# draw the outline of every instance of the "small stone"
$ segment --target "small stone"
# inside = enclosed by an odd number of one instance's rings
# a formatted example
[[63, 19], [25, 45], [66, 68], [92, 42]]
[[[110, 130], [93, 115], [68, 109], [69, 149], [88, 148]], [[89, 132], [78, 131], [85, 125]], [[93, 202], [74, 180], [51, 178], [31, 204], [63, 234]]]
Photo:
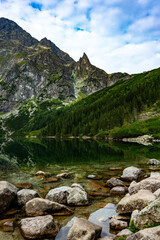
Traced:
[[49, 177], [51, 178], [46, 178], [44, 182], [44, 183], [48, 183], [57, 182], [58, 180], [58, 178], [56, 177]]
[[156, 159], [150, 159], [148, 162], [149, 165], [158, 165], [156, 166], [160, 165], [160, 161]]
[[17, 188], [22, 189], [28, 189], [32, 188], [32, 184], [30, 183], [16, 183], [18, 184], [14, 184]]
[[119, 186], [125, 187], [125, 184], [120, 180], [116, 178], [112, 178], [108, 180], [107, 179], [106, 186], [111, 188]]
[[110, 227], [117, 230], [117, 229], [120, 230], [127, 228], [128, 226], [127, 222], [125, 221], [120, 220], [115, 217], [117, 216], [113, 216], [110, 220]]
[[124, 195], [126, 191], [126, 188], [125, 187], [117, 186], [118, 187], [113, 187], [110, 191], [111, 194], [116, 195]]
[[56, 176], [58, 178], [68, 178], [72, 175], [69, 173], [68, 173], [64, 172], [66, 173], [61, 173]]
[[35, 175], [39, 176], [43, 176], [47, 174], [43, 171], [37, 171]]
[[133, 234], [133, 232], [132, 232], [128, 229], [124, 229], [118, 233], [117, 236], [118, 237], [127, 237]]

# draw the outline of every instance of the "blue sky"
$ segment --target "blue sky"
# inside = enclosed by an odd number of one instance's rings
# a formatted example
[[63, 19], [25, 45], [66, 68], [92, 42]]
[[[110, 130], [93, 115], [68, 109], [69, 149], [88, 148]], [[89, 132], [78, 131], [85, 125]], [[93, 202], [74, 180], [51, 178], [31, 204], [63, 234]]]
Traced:
[[0, 16], [14, 20], [34, 37], [39, 40], [46, 37], [52, 41], [60, 48], [70, 54], [77, 61], [85, 51], [92, 63], [109, 73], [121, 71], [122, 72], [134, 73], [146, 71], [160, 66], [160, 0], [44, 0], [38, 0], [34, 1], [26, 0], [3, 0], [0, 4]]

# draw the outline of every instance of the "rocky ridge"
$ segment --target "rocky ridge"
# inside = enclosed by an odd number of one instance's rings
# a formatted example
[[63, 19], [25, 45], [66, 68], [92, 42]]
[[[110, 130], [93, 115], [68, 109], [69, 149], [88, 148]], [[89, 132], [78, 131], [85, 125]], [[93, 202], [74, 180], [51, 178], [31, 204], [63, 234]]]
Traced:
[[69, 102], [75, 99], [84, 97], [105, 87], [113, 84], [119, 80], [131, 78], [129, 74], [123, 73], [107, 74], [106, 72], [92, 65], [89, 60], [85, 52], [83, 56], [77, 63], [66, 53], [59, 49], [56, 45], [46, 38], [39, 41], [33, 38], [30, 34], [25, 31], [14, 22], [4, 18], [0, 18], [0, 104], [0, 112], [5, 113], [17, 108], [30, 99], [40, 101], [57, 99]]

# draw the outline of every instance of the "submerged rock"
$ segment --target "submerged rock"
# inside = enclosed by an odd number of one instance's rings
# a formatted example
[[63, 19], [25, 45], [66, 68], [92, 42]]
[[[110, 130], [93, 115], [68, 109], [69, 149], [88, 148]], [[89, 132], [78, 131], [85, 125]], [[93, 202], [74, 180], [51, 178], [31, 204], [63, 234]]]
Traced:
[[27, 216], [37, 216], [44, 215], [50, 213], [54, 213], [64, 211], [64, 215], [72, 214], [73, 212], [68, 208], [64, 205], [45, 199], [38, 198], [34, 198], [26, 203], [25, 208], [25, 209]]
[[128, 195], [121, 199], [117, 206], [117, 212], [121, 214], [126, 213], [130, 213], [135, 210], [140, 210], [142, 209], [151, 202], [155, 200], [155, 198], [154, 194], [147, 190], [140, 190], [139, 192], [133, 195]]
[[66, 173], [61, 173], [55, 176], [58, 178], [68, 178], [72, 175], [69, 173], [68, 173], [64, 172]]
[[90, 215], [88, 220], [93, 223], [98, 225], [102, 227], [101, 237], [106, 236], [106, 235], [109, 236], [113, 234], [110, 234], [110, 228], [109, 221], [110, 217], [113, 217], [111, 216], [116, 215], [116, 206], [113, 204], [110, 203], [105, 206], [106, 207], [101, 208], [98, 210], [94, 212]]
[[101, 227], [88, 221], [88, 220], [81, 218], [77, 218], [74, 222], [68, 233], [67, 238], [67, 240], [79, 239], [84, 240], [91, 240], [96, 239], [100, 236], [102, 229]]
[[16, 183], [18, 184], [14, 184], [17, 188], [22, 189], [28, 189], [32, 188], [32, 184], [30, 183]]
[[144, 177], [145, 177], [145, 173], [140, 169], [136, 167], [130, 166], [132, 167], [125, 168], [123, 171], [123, 175], [122, 173], [121, 179], [122, 179], [126, 181], [131, 181], [140, 179]]
[[0, 213], [6, 210], [11, 204], [14, 200], [16, 196], [18, 189], [13, 185], [6, 181], [0, 181]]
[[21, 230], [24, 236], [25, 237], [30, 239], [45, 238], [43, 237], [53, 238], [56, 236], [59, 231], [59, 224], [55, 221], [51, 215], [46, 215], [48, 216], [42, 216], [34, 217], [30, 218], [22, 219], [20, 223], [21, 225]]
[[38, 193], [36, 191], [27, 189], [23, 189], [17, 192], [17, 201], [19, 205], [24, 205], [29, 201], [34, 198], [40, 197]]

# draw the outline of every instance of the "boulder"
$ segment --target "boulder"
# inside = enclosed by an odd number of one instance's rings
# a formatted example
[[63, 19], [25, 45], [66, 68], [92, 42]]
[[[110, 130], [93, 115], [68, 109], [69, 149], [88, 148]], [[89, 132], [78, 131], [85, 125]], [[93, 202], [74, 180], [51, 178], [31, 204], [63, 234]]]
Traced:
[[51, 189], [46, 196], [46, 200], [47, 199], [51, 201], [57, 202], [61, 204], [67, 204], [67, 198], [69, 194], [70, 190], [72, 190], [72, 188], [63, 186], [64, 187], [54, 188], [56, 189]]
[[140, 211], [137, 215], [134, 220], [134, 224], [137, 229], [142, 229], [153, 224], [158, 223], [160, 222], [160, 198], [152, 202], [147, 206]]
[[34, 217], [30, 218], [22, 219], [20, 223], [21, 225], [21, 230], [24, 237], [30, 239], [45, 238], [54, 238], [57, 234], [59, 231], [59, 224], [55, 221], [51, 215], [46, 215], [48, 216], [42, 216]]
[[151, 177], [147, 178], [135, 184], [131, 185], [130, 186], [128, 189], [128, 190], [130, 194], [134, 194], [138, 192], [138, 191], [143, 189], [144, 190], [148, 190], [152, 192], [152, 193], [156, 191], [156, 190], [160, 188], [160, 177]]
[[136, 167], [130, 166], [132, 167], [125, 168], [123, 171], [123, 175], [122, 173], [121, 179], [127, 181], [131, 181], [141, 179], [145, 177], [145, 173], [140, 169]]
[[95, 224], [88, 221], [88, 220], [81, 218], [79, 218], [75, 220], [72, 226], [69, 231], [67, 236], [67, 240], [79, 239], [84, 240], [95, 240], [100, 236], [102, 229], [101, 227]]
[[124, 187], [125, 187], [125, 184], [120, 180], [116, 178], [112, 178], [108, 180], [107, 179], [106, 186], [111, 188], [119, 186]]
[[87, 192], [82, 188], [78, 186], [77, 188], [76, 186], [74, 187], [69, 191], [69, 195], [67, 197], [67, 204], [76, 206], [87, 205], [88, 205], [88, 199]]
[[117, 218], [113, 216], [110, 220], [110, 228], [118, 230], [121, 230], [127, 228], [128, 226], [127, 222], [125, 221], [120, 220], [116, 219]]
[[122, 237], [120, 238], [124, 237], [127, 237], [133, 234], [133, 232], [132, 232], [128, 229], [124, 229], [118, 233], [117, 236], [118, 238]]
[[53, 213], [51, 214], [58, 212], [65, 211], [65, 214], [63, 215], [67, 214], [67, 215], [72, 213], [72, 211], [64, 205], [60, 204], [59, 203], [48, 200], [49, 199], [34, 198], [26, 203], [25, 208], [25, 209], [27, 216], [36, 216], [45, 215], [49, 213]]
[[11, 204], [14, 200], [16, 196], [18, 189], [13, 185], [6, 181], [0, 181], [0, 213], [6, 210]]
[[147, 190], [140, 190], [139, 192], [133, 195], [128, 195], [121, 199], [117, 206], [117, 212], [121, 214], [126, 213], [130, 213], [135, 210], [140, 210], [142, 209], [151, 202], [155, 200], [155, 198], [154, 194]]
[[136, 233], [137, 234], [133, 234], [129, 236], [128, 236], [126, 240], [156, 240], [160, 239], [160, 226], [156, 226], [158, 227], [148, 228], [147, 228]]
[[126, 187], [116, 186], [118, 187], [113, 187], [110, 191], [111, 194], [118, 195], [124, 195], [126, 191]]
[[160, 161], [156, 159], [150, 159], [148, 162], [149, 165], [153, 165], [157, 166], [160, 165]]
[[38, 193], [36, 191], [27, 189], [23, 189], [17, 192], [17, 199], [18, 205], [24, 205], [29, 201], [34, 198], [40, 197]]

